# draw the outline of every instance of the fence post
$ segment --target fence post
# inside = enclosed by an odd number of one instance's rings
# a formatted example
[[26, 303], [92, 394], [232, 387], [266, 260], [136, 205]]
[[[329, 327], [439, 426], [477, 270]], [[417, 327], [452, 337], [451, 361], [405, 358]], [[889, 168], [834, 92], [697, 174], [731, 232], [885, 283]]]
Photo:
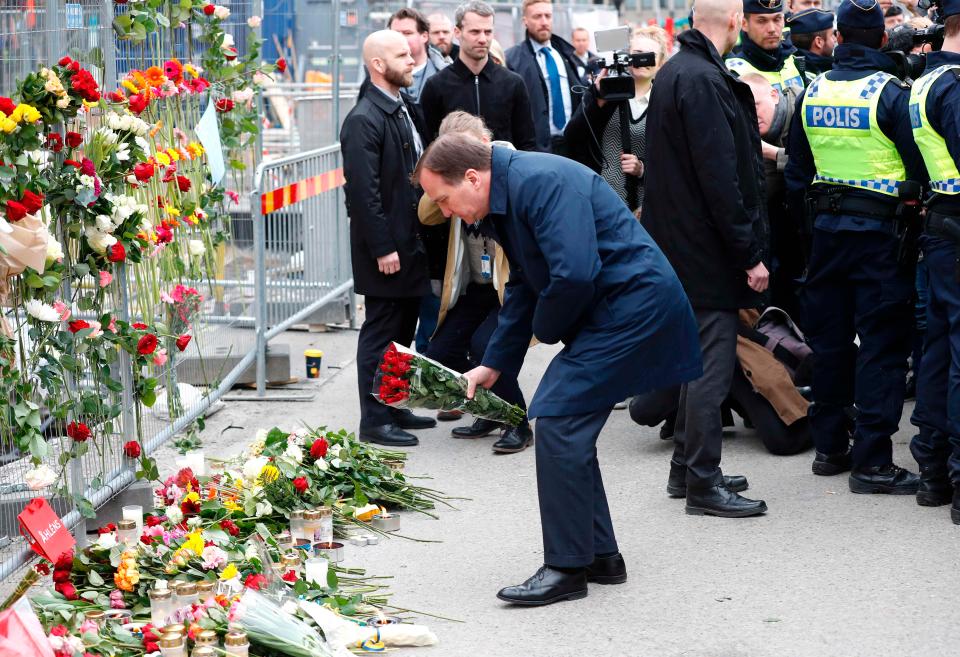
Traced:
[[255, 272], [256, 340], [256, 374], [257, 396], [264, 397], [266, 393], [266, 345], [267, 315], [266, 280], [266, 248], [265, 221], [261, 211], [261, 201], [259, 176], [258, 175], [250, 199], [253, 224]]

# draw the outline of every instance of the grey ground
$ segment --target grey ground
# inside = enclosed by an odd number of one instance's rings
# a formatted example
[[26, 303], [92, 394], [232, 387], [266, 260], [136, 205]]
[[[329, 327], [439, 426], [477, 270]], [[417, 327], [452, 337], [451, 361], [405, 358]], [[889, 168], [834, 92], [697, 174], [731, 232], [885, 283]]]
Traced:
[[[669, 499], [664, 491], [671, 446], [659, 440], [655, 429], [636, 427], [624, 411], [614, 411], [599, 441], [600, 457], [618, 538], [631, 575], [627, 584], [610, 587], [592, 586], [588, 599], [536, 609], [511, 609], [493, 597], [500, 587], [522, 581], [542, 563], [533, 452], [498, 457], [489, 451], [493, 438], [467, 442], [449, 438], [450, 423], [418, 434], [422, 443], [412, 450], [406, 472], [431, 476], [429, 484], [451, 495], [471, 498], [457, 503], [458, 510], [441, 509], [438, 520], [407, 513], [403, 518], [403, 533], [439, 543], [417, 543], [396, 538], [371, 547], [348, 546], [347, 565], [362, 566], [372, 574], [393, 575], [394, 604], [459, 619], [462, 623], [422, 618], [440, 637], [440, 646], [397, 651], [401, 657], [623, 656], [636, 657], [888, 656], [937, 657], [957, 654], [960, 629], [956, 592], [960, 583], [959, 528], [950, 523], [949, 508], [919, 508], [912, 497], [860, 496], [848, 492], [845, 477], [821, 478], [810, 475], [811, 453], [786, 458], [768, 455], [751, 431], [740, 427], [724, 440], [724, 471], [749, 476], [751, 495], [765, 499], [771, 511], [761, 519], [731, 520], [686, 516], [681, 501]], [[303, 349], [313, 347], [326, 351], [324, 379], [306, 385], [317, 392], [314, 402], [233, 402], [209, 420], [203, 436], [207, 452], [233, 451], [249, 441], [257, 428], [305, 422], [355, 430], [359, 419], [356, 397], [355, 331], [288, 333], [277, 340], [291, 345], [293, 374], [304, 376]], [[530, 350], [521, 382], [530, 396], [555, 349], [541, 346]], [[895, 445], [896, 462], [916, 469], [906, 447], [911, 433], [908, 403]]]

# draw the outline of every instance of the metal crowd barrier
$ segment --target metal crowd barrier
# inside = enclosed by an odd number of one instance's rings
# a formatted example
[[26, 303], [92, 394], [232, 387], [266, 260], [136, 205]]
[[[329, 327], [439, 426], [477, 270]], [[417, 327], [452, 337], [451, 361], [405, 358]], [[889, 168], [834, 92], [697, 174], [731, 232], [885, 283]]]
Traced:
[[295, 324], [325, 323], [331, 311], [343, 313], [353, 328], [356, 324], [356, 308], [349, 249], [349, 228], [345, 218], [341, 189], [344, 182], [339, 148], [337, 144], [264, 163], [257, 167], [251, 199], [251, 214], [253, 218], [255, 267], [257, 395], [265, 396], [266, 374], [266, 348], [269, 341]]

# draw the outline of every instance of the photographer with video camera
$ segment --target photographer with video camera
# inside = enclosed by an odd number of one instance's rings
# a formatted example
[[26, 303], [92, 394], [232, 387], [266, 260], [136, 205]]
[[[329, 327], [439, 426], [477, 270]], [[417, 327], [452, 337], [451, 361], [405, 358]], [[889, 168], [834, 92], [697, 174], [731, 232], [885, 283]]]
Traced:
[[[604, 97], [603, 85], [608, 73], [604, 68], [586, 92], [579, 108], [565, 128], [564, 135], [568, 145], [570, 157], [590, 167], [602, 177], [627, 204], [630, 210], [636, 212], [643, 204], [643, 160], [646, 140], [645, 131], [647, 107], [654, 77], [667, 56], [667, 34], [659, 26], [646, 26], [635, 31], [630, 43], [630, 55], [649, 53], [655, 55], [652, 66], [628, 66], [633, 85], [633, 97], [625, 101], [610, 101]], [[629, 110], [628, 126], [629, 140], [625, 144], [621, 108]], [[648, 65], [649, 61], [636, 61]]]
[[[804, 289], [805, 333], [815, 354], [810, 421], [816, 452], [812, 473], [826, 477], [851, 471], [847, 483], [853, 493], [913, 494], [918, 490], [918, 476], [893, 464], [891, 436], [898, 431], [904, 397], [907, 359], [910, 349], [915, 253], [911, 253], [909, 238], [918, 223], [917, 210], [926, 172], [910, 128], [908, 87], [894, 76], [895, 62], [879, 49], [887, 42], [883, 12], [876, 0], [843, 0], [836, 13], [839, 35], [833, 70], [818, 76], [804, 92], [790, 132], [785, 180], [792, 190], [807, 191], [811, 215], [815, 216], [810, 260]], [[846, 409], [855, 403], [858, 411], [851, 451], [849, 442]]]
[[923, 357], [917, 379], [917, 403], [910, 421], [920, 429], [911, 444], [911, 451], [920, 466], [920, 485], [916, 499], [921, 506], [937, 506], [952, 503], [951, 518], [956, 525], [960, 523], [960, 390], [956, 383], [960, 374], [960, 267], [958, 261], [960, 238], [960, 93], [960, 0], [943, 0], [940, 4], [940, 18], [944, 23], [942, 49], [926, 56], [926, 72], [916, 80], [911, 91], [910, 106], [913, 134], [929, 173], [931, 194], [926, 203], [927, 210], [920, 242], [929, 277]]

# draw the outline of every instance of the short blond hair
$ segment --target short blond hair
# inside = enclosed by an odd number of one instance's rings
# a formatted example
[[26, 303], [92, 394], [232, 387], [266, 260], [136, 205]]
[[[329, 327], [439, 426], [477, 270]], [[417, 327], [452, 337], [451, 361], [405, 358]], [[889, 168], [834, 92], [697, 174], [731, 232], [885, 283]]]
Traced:
[[471, 114], [467, 112], [458, 110], [450, 113], [443, 119], [439, 127], [438, 135], [442, 135], [450, 133], [459, 133], [472, 135], [479, 139], [492, 140], [493, 134], [487, 127], [484, 121], [481, 117]]
[[649, 38], [658, 44], [656, 55], [658, 65], [662, 64], [667, 59], [669, 47], [669, 39], [667, 33], [662, 27], [655, 25], [648, 25], [637, 27], [633, 30], [632, 39], [639, 37]]
[[534, 4], [546, 3], [553, 5], [552, 0], [523, 0], [521, 8], [521, 13], [524, 15], [528, 7]]

